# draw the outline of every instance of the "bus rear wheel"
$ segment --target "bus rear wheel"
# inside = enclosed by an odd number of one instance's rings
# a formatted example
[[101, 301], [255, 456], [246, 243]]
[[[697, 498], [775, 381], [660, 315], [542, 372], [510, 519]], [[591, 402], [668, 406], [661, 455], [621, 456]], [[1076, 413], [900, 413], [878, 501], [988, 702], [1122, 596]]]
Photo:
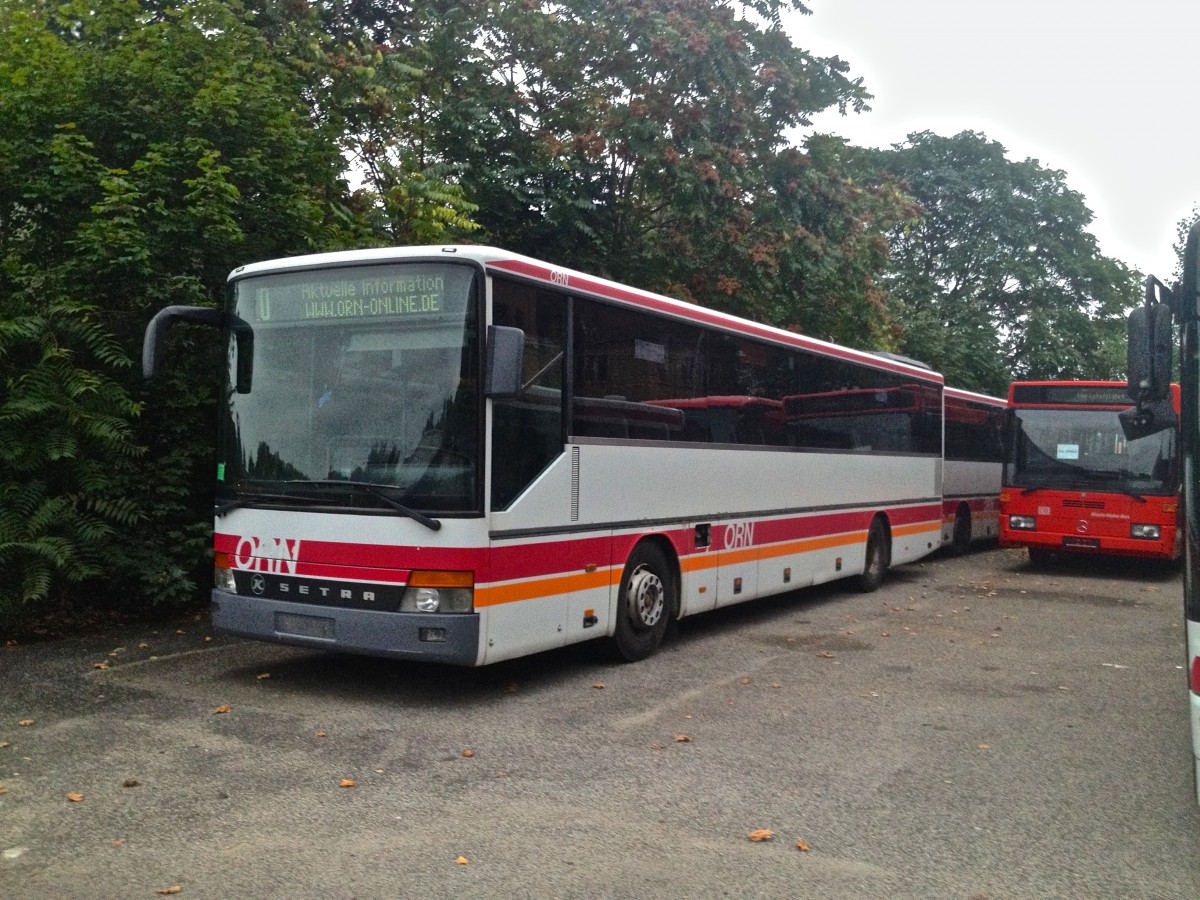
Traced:
[[612, 644], [619, 657], [630, 662], [642, 660], [653, 654], [661, 643], [673, 612], [675, 593], [673, 571], [662, 551], [652, 543], [643, 542], [635, 547], [626, 563], [620, 584]]
[[962, 556], [969, 550], [971, 535], [971, 520], [969, 508], [961, 504], [956, 513], [952, 541], [950, 547], [951, 554], [955, 556]]
[[868, 532], [863, 573], [857, 577], [857, 586], [861, 592], [871, 592], [880, 587], [890, 563], [890, 547], [886, 527], [878, 517], [872, 523]]

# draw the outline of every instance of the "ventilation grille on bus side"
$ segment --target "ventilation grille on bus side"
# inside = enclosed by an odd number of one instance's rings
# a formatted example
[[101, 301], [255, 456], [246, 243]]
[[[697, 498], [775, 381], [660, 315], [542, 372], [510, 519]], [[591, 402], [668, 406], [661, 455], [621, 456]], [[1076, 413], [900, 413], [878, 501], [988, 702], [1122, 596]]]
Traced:
[[574, 446], [571, 452], [571, 482], [570, 515], [571, 521], [578, 521], [579, 517], [579, 485], [580, 463], [580, 447]]

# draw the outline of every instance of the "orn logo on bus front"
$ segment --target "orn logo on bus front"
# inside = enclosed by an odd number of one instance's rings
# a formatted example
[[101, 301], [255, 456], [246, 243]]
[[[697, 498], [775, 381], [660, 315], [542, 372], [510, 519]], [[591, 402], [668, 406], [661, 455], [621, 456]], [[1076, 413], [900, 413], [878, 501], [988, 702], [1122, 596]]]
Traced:
[[265, 572], [273, 574], [295, 574], [300, 550], [300, 540], [290, 540], [279, 538], [264, 538], [253, 536], [240, 536], [233, 557], [234, 566], [239, 569]]

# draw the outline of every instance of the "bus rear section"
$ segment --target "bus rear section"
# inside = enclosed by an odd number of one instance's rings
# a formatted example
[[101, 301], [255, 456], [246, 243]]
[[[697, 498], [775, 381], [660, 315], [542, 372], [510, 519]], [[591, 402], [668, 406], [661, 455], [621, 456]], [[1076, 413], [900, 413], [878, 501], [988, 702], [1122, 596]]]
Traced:
[[[1169, 429], [1134, 440], [1127, 440], [1117, 414], [1130, 405], [1125, 382], [1019, 382], [1011, 384], [1009, 419], [1001, 501], [1001, 544], [1028, 548], [1031, 560], [1042, 560], [1055, 553], [1101, 554], [1171, 560], [1181, 556], [1183, 537], [1179, 496], [1181, 469], [1177, 429]], [[1179, 387], [1172, 386], [1172, 403], [1179, 410]]]
[[942, 477], [942, 545], [955, 555], [965, 553], [972, 543], [996, 539], [999, 534], [999, 499], [1003, 458], [1002, 436], [1007, 402], [1003, 399], [947, 387], [944, 392], [944, 459]]

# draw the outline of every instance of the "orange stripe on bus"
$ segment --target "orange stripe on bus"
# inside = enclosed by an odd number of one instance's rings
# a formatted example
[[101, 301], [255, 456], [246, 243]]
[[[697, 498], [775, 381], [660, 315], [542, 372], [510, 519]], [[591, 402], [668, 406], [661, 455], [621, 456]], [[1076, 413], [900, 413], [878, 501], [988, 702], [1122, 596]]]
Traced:
[[[567, 575], [509, 584], [477, 588], [474, 597], [476, 607], [491, 606], [524, 600], [546, 597], [583, 590], [609, 586], [612, 579], [612, 570], [605, 569], [600, 571]], [[615, 578], [619, 579], [620, 575], [618, 571]]]
[[730, 552], [692, 556], [681, 561], [681, 569], [688, 572], [744, 562], [769, 559], [801, 553], [861, 543], [865, 540], [866, 531], [807, 539], [779, 544]]
[[[620, 582], [621, 568], [610, 568], [593, 572], [564, 575], [509, 584], [477, 587], [475, 591], [475, 606], [479, 608], [526, 600], [550, 597], [578, 591], [606, 587]], [[776, 558], [790, 555], [864, 543], [867, 535], [866, 530], [844, 534], [807, 539], [757, 548], [749, 548], [687, 557], [679, 561], [683, 572], [693, 572], [716, 567]], [[895, 527], [893, 534], [899, 536], [915, 534], [938, 529], [928, 523]]]

